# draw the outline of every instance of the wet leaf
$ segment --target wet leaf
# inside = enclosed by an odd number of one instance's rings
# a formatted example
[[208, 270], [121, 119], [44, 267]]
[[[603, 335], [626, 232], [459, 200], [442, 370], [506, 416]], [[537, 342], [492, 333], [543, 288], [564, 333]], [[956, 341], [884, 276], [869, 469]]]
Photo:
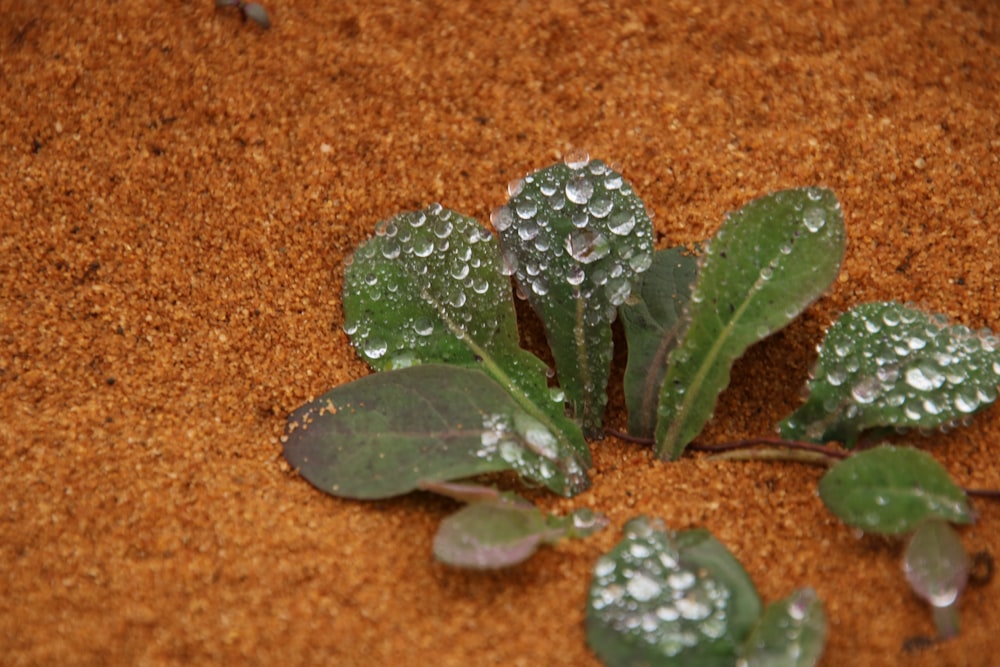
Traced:
[[596, 563], [589, 596], [586, 624], [588, 644], [609, 667], [630, 665], [730, 667], [735, 663], [738, 648], [749, 633], [761, 611], [760, 599], [746, 572], [724, 546], [703, 529], [676, 533], [667, 531], [661, 521], [639, 517], [626, 524], [624, 539]]
[[975, 332], [962, 325], [949, 325], [943, 316], [934, 316], [895, 302], [863, 303], [841, 316], [828, 332], [822, 345], [809, 388], [808, 401], [781, 424], [782, 437], [820, 442], [835, 440], [852, 447], [864, 431], [882, 427], [910, 427], [931, 428], [959, 422], [995, 402], [1000, 381], [1000, 340], [989, 330]]
[[967, 583], [970, 569], [970, 560], [956, 532], [945, 520], [930, 519], [920, 523], [910, 540], [904, 556], [904, 571], [912, 589], [936, 610], [948, 609], [950, 613], [934, 613], [940, 638], [946, 639], [958, 634], [958, 624], [957, 611], [952, 610]]
[[828, 509], [849, 525], [871, 532], [897, 534], [911, 531], [925, 518], [938, 518], [956, 523], [972, 523], [973, 515], [963, 490], [952, 481], [946, 470], [927, 453], [913, 448], [883, 445], [854, 455], [833, 466], [820, 481], [819, 494]]
[[786, 325], [822, 293], [836, 277], [845, 251], [845, 232], [840, 206], [832, 191], [816, 188], [781, 191], [753, 201], [726, 219], [701, 259], [698, 278], [690, 303], [690, 323], [682, 343], [672, 351], [660, 395], [656, 436], [659, 457], [677, 459], [712, 415], [719, 393], [728, 385], [731, 365], [751, 345]]
[[652, 226], [644, 205], [621, 175], [600, 161], [581, 155], [531, 174], [511, 185], [509, 203], [493, 213], [492, 222], [499, 234], [508, 272], [514, 274], [520, 289], [543, 322], [556, 364], [559, 380], [587, 436], [600, 436], [612, 355], [611, 325], [619, 307], [630, 296], [636, 277], [648, 268], [653, 257]]
[[545, 363], [520, 347], [509, 280], [502, 274], [499, 249], [494, 237], [474, 220], [434, 204], [426, 210], [403, 213], [376, 225], [376, 236], [358, 248], [345, 268], [344, 294], [345, 330], [363, 358], [377, 370], [396, 369], [427, 363], [442, 363], [483, 370], [507, 390], [521, 408], [556, 436], [560, 459], [571, 454], [583, 470], [590, 466], [590, 452], [577, 423], [565, 416], [561, 394], [554, 400], [547, 383]]
[[741, 667], [811, 667], [817, 664], [824, 650], [827, 634], [827, 620], [822, 603], [811, 588], [798, 590], [784, 600], [768, 605], [743, 647], [741, 658], [737, 664]]
[[315, 487], [339, 497], [366, 499], [385, 498], [416, 490], [424, 481], [444, 481], [460, 479], [487, 472], [512, 469], [528, 480], [542, 484], [562, 495], [571, 495], [589, 486], [586, 476], [574, 457], [560, 453], [555, 434], [519, 406], [501, 386], [480, 371], [435, 364], [429, 364], [372, 375], [337, 387], [290, 415], [283, 456]]
[[[442, 521], [434, 540], [434, 552], [438, 560], [453, 566], [477, 569], [492, 569], [513, 566], [527, 559], [543, 544], [552, 544], [565, 537], [585, 536], [606, 525], [606, 520], [595, 518], [593, 511], [581, 510], [566, 517], [547, 516], [533, 504], [514, 494], [504, 493], [492, 499], [480, 498]], [[580, 520], [576, 513], [589, 525], [587, 530], [576, 530]]]
[[668, 356], [682, 336], [687, 325], [685, 311], [697, 274], [697, 258], [685, 252], [683, 246], [654, 252], [652, 265], [640, 278], [632, 298], [619, 308], [628, 346], [628, 360], [624, 378], [624, 389], [629, 421], [629, 433], [634, 436], [652, 438], [655, 432], [657, 416], [657, 405]]

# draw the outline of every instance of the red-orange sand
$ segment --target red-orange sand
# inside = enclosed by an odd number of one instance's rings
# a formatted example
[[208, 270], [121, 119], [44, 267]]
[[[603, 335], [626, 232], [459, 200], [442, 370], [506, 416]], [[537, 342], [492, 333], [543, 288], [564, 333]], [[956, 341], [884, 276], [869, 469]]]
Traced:
[[[1000, 659], [1000, 577], [965, 592], [961, 638], [922, 650], [904, 651], [908, 638], [934, 633], [930, 612], [906, 587], [899, 542], [855, 535], [826, 512], [815, 493], [820, 468], [778, 463], [655, 462], [647, 449], [614, 440], [594, 443], [593, 490], [571, 500], [531, 494], [552, 511], [588, 505], [609, 514], [613, 526], [598, 536], [544, 550], [516, 570], [482, 574], [451, 570], [431, 560], [431, 534], [454, 504], [421, 494], [374, 504], [333, 499], [313, 489], [282, 462], [280, 441], [286, 415], [310, 397], [367, 373], [339, 326], [342, 259], [383, 218], [437, 201], [482, 220], [506, 198], [505, 183], [578, 147], [619, 166], [654, 213], [659, 247], [711, 236], [726, 212], [772, 189], [815, 184], [833, 187], [842, 203], [849, 232], [848, 256], [833, 289], [788, 329], [754, 348], [738, 363], [703, 442], [767, 434], [796, 404], [823, 329], [853, 303], [884, 299], [910, 300], [969, 325], [1000, 330], [1000, 5], [992, 0], [957, 2], [662, 2], [643, 10], [631, 2], [385, 2], [265, 0], [274, 27], [267, 32], [208, 1], [146, 2], [0, 0], [0, 662], [6, 665], [597, 665], [581, 626], [594, 558], [619, 540], [622, 523], [639, 512], [663, 517], [672, 528], [707, 526], [744, 564], [767, 601], [813, 585], [827, 606], [831, 634], [823, 665], [992, 665]], [[993, 407], [968, 428], [914, 442], [929, 449], [964, 486], [1000, 488], [1000, 407]], [[979, 523], [960, 532], [968, 550], [1000, 556], [1000, 504], [978, 499]], [[625, 423], [617, 379], [608, 423]]]

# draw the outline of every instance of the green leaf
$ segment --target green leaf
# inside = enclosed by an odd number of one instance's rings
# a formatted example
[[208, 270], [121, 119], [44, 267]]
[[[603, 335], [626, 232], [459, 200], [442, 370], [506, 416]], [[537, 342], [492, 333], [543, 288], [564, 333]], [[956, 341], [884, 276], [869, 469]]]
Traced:
[[768, 605], [743, 648], [739, 665], [743, 667], [811, 667], [818, 663], [825, 646], [827, 634], [827, 620], [822, 603], [811, 588], [798, 590], [790, 596], [778, 602]]
[[557, 436], [517, 404], [501, 386], [480, 371], [435, 364], [427, 364], [369, 376], [335, 388], [290, 415], [283, 456], [315, 487], [339, 497], [366, 499], [384, 498], [404, 494], [419, 487], [422, 481], [449, 481], [488, 472], [513, 469], [525, 478], [568, 496], [587, 488], [590, 483], [575, 457], [559, 449]]
[[828, 509], [849, 525], [876, 533], [897, 534], [911, 531], [925, 518], [938, 518], [957, 523], [972, 523], [973, 515], [963, 490], [952, 481], [946, 470], [927, 453], [913, 448], [883, 445], [854, 455], [833, 466], [820, 481], [819, 494]]
[[910, 539], [904, 558], [904, 571], [912, 589], [935, 609], [935, 618], [938, 628], [939, 638], [946, 639], [958, 634], [958, 619], [955, 605], [968, 580], [970, 560], [955, 530], [945, 521], [938, 519], [922, 521]]
[[[442, 521], [434, 540], [434, 552], [437, 559], [449, 565], [475, 569], [492, 569], [513, 566], [529, 558], [541, 544], [554, 543], [565, 537], [582, 536], [592, 533], [606, 525], [606, 519], [598, 518], [588, 510], [580, 510], [566, 517], [547, 516], [533, 504], [514, 494], [504, 493], [490, 499], [480, 498]], [[585, 523], [588, 527], [580, 531], [579, 526]]]
[[657, 403], [663, 378], [666, 372], [668, 356], [683, 335], [688, 323], [685, 312], [697, 274], [697, 258], [685, 252], [683, 246], [654, 252], [652, 266], [639, 279], [636, 291], [628, 302], [619, 308], [628, 347], [628, 360], [624, 378], [624, 389], [629, 421], [629, 433], [634, 436], [652, 438], [655, 432], [657, 416]]
[[499, 234], [508, 271], [514, 274], [520, 290], [543, 321], [561, 385], [588, 437], [600, 436], [612, 355], [612, 323], [619, 307], [631, 294], [636, 278], [650, 266], [653, 252], [652, 225], [644, 205], [620, 174], [598, 161], [582, 155], [533, 173], [511, 185], [509, 203], [495, 211], [491, 219]]
[[624, 539], [610, 552], [597, 560], [589, 594], [586, 624], [588, 644], [609, 667], [648, 665], [666, 667], [688, 665], [731, 667], [735, 662], [738, 648], [750, 631], [761, 611], [760, 599], [746, 572], [726, 548], [703, 529], [676, 533], [666, 531], [661, 521], [639, 517], [626, 524]]
[[509, 280], [502, 274], [499, 248], [493, 236], [474, 220], [435, 204], [423, 211], [407, 212], [377, 224], [375, 237], [357, 249], [345, 269], [344, 294], [345, 330], [360, 353], [376, 370], [397, 369], [425, 363], [444, 363], [483, 370], [508, 391], [521, 408], [556, 436], [560, 452], [572, 452], [581, 468], [590, 467], [590, 452], [579, 426], [565, 415], [561, 392], [554, 400], [547, 383], [545, 363], [519, 346], [516, 318]]
[[660, 395], [656, 436], [659, 457], [677, 459], [712, 415], [719, 393], [728, 385], [731, 365], [749, 346], [788, 324], [826, 289], [837, 275], [845, 250], [845, 231], [839, 204], [831, 190], [806, 188], [775, 193], [751, 202], [727, 218], [702, 257], [696, 286], [691, 298], [690, 321], [683, 343], [672, 351]]
[[989, 330], [974, 332], [962, 325], [948, 326], [944, 316], [934, 316], [895, 302], [863, 303], [841, 316], [828, 332], [822, 345], [809, 388], [808, 401], [780, 424], [783, 437], [818, 442], [836, 440], [852, 447], [865, 430], [883, 427], [909, 427], [932, 428], [957, 422], [989, 406], [997, 397], [996, 387], [1000, 382], [1000, 340]]

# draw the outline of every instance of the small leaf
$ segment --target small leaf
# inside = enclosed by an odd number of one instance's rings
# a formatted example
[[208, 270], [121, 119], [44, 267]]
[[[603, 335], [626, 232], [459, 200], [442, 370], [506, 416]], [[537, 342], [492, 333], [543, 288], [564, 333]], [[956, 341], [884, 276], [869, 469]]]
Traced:
[[673, 350], [660, 394], [656, 438], [659, 457], [676, 459], [699, 432], [714, 410], [718, 395], [728, 385], [731, 366], [749, 346], [788, 324], [828, 287], [838, 273], [845, 249], [845, 231], [839, 203], [831, 191], [817, 188], [806, 188], [775, 193], [753, 201], [726, 219], [701, 259], [697, 284], [691, 297], [690, 322], [682, 344]]
[[512, 566], [522, 562], [532, 555], [539, 545], [552, 535], [553, 530], [549, 528], [541, 511], [533, 505], [519, 499], [513, 500], [508, 498], [492, 502], [478, 502], [468, 505], [442, 521], [434, 540], [434, 553], [438, 560], [454, 566], [478, 569], [488, 569]]
[[822, 603], [811, 588], [798, 590], [784, 600], [768, 605], [744, 646], [740, 660], [737, 664], [741, 667], [811, 667], [817, 664], [824, 650], [827, 634], [827, 620]]
[[989, 330], [974, 332], [962, 325], [948, 326], [944, 316], [934, 316], [895, 302], [863, 303], [841, 316], [828, 332], [820, 350], [806, 403], [780, 424], [783, 437], [821, 442], [836, 440], [852, 447], [865, 430], [883, 427], [909, 427], [932, 428], [967, 418], [995, 402], [1000, 381], [1000, 340]]
[[854, 455], [833, 466], [822, 478], [819, 485], [819, 494], [828, 509], [849, 525], [876, 533], [897, 534], [911, 531], [925, 518], [938, 518], [957, 523], [972, 523], [973, 515], [963, 490], [952, 481], [946, 470], [927, 453], [910, 447], [898, 447], [883, 445]]
[[[904, 556], [904, 572], [912, 589], [935, 608], [935, 619], [938, 625], [939, 638], [946, 639], [958, 634], [957, 613], [953, 609], [968, 580], [970, 560], [955, 530], [945, 521], [938, 519], [930, 519], [920, 523], [910, 540]], [[937, 613], [946, 609], [950, 612]]]
[[628, 360], [624, 378], [624, 389], [629, 421], [629, 433], [635, 437], [653, 438], [657, 417], [657, 403], [663, 378], [666, 372], [668, 356], [683, 335], [688, 321], [684, 314], [697, 274], [697, 258], [685, 253], [683, 246], [654, 252], [652, 266], [641, 277], [631, 300], [619, 308], [628, 346]]
[[428, 363], [444, 363], [483, 370], [508, 391], [519, 406], [556, 438], [559, 458], [573, 455], [579, 468], [590, 467], [590, 451], [577, 424], [565, 416], [563, 401], [553, 400], [547, 381], [545, 363], [519, 346], [515, 312], [509, 280], [502, 275], [499, 248], [493, 236], [474, 220], [434, 204], [426, 210], [403, 213], [377, 225], [375, 237], [359, 247], [345, 267], [344, 292], [345, 330], [362, 356], [374, 369], [383, 370]]
[[559, 380], [587, 436], [600, 436], [612, 355], [611, 323], [616, 317], [617, 309], [631, 294], [636, 277], [649, 267], [652, 259], [652, 225], [643, 203], [617, 172], [583, 154], [529, 175], [510, 186], [509, 204], [496, 210], [491, 219], [500, 237], [508, 272], [513, 273], [521, 291], [542, 320], [555, 359]]
[[626, 524], [624, 538], [612, 551], [598, 559], [591, 584], [586, 621], [588, 644], [609, 667], [632, 665], [730, 667], [735, 663], [738, 648], [750, 631], [761, 611], [760, 599], [746, 572], [726, 548], [703, 529], [675, 533], [666, 531], [661, 521], [639, 517]]
[[513, 494], [501, 494], [494, 500], [474, 502], [445, 519], [441, 524], [434, 540], [434, 552], [438, 560], [453, 566], [477, 569], [491, 569], [513, 566], [529, 558], [541, 544], [556, 542], [564, 537], [582, 536], [598, 529], [600, 522], [594, 521], [594, 530], [579, 532], [574, 529], [574, 514], [567, 517], [547, 517], [531, 503]]
[[384, 498], [407, 493], [430, 481], [449, 481], [488, 472], [514, 469], [519, 475], [567, 496], [587, 488], [589, 481], [573, 456], [560, 457], [555, 435], [519, 406], [501, 386], [480, 371], [430, 364], [373, 375], [337, 387], [290, 415], [283, 456], [315, 487], [339, 497], [366, 499]]

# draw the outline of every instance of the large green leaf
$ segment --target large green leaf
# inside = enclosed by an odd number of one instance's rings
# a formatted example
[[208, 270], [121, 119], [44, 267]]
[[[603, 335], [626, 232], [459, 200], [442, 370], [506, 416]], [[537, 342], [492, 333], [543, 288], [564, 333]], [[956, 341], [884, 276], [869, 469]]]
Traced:
[[298, 409], [289, 418], [283, 456], [314, 486], [335, 496], [364, 499], [386, 498], [418, 489], [423, 481], [448, 481], [487, 472], [513, 469], [527, 479], [546, 486], [561, 495], [571, 495], [589, 487], [589, 481], [572, 452], [561, 451], [557, 435], [519, 405], [504, 388], [480, 371], [437, 364], [427, 364], [372, 375], [338, 387]]
[[934, 316], [895, 302], [863, 303], [841, 316], [828, 332], [822, 345], [809, 388], [808, 401], [780, 424], [783, 437], [818, 442], [835, 440], [852, 447], [864, 431], [881, 427], [910, 427], [931, 428], [965, 419], [990, 405], [997, 397], [996, 387], [1000, 382], [1000, 340], [989, 330], [974, 332], [962, 325], [948, 326], [944, 316]]
[[926, 518], [938, 518], [957, 523], [972, 523], [973, 515], [963, 490], [952, 481], [946, 470], [927, 453], [910, 447], [897, 447], [885, 445], [855, 454], [832, 467], [822, 478], [819, 485], [819, 494], [825, 505], [844, 522], [851, 526], [878, 533], [897, 534], [911, 531]]
[[806, 588], [797, 591], [781, 601], [768, 605], [750, 636], [745, 642], [738, 665], [742, 667], [811, 667], [818, 663], [825, 647], [827, 632], [827, 620], [822, 603], [812, 589]]
[[738, 648], [750, 631], [761, 611], [760, 599], [746, 572], [725, 547], [704, 530], [668, 532], [660, 521], [639, 517], [626, 524], [624, 539], [610, 552], [597, 560], [590, 589], [586, 622], [588, 644], [609, 667], [646, 665], [668, 667], [695, 665], [702, 667], [733, 667]]
[[777, 192], [751, 202], [727, 218], [702, 257], [697, 283], [690, 302], [690, 322], [683, 343], [672, 351], [660, 394], [656, 435], [658, 456], [676, 459], [700, 431], [713, 412], [719, 393], [728, 385], [731, 365], [749, 346], [786, 325], [823, 292], [836, 277], [845, 251], [845, 232], [840, 206], [833, 192], [815, 187]]
[[683, 246], [654, 252], [652, 266], [639, 279], [636, 291], [628, 302], [619, 308], [628, 346], [628, 360], [624, 378], [624, 390], [629, 422], [629, 433], [634, 436], [652, 438], [655, 432], [657, 416], [657, 403], [663, 378], [666, 372], [668, 356], [683, 335], [688, 322], [685, 312], [697, 274], [697, 258], [685, 252]]
[[601, 431], [612, 352], [611, 324], [619, 307], [630, 296], [637, 276], [649, 267], [652, 259], [652, 225], [644, 205], [620, 174], [599, 161], [580, 156], [530, 174], [511, 186], [509, 203], [495, 211], [491, 219], [500, 237], [508, 272], [513, 273], [521, 290], [544, 324], [561, 385], [587, 435], [599, 436]]
[[547, 384], [545, 363], [519, 346], [515, 314], [509, 281], [501, 272], [500, 252], [494, 237], [474, 220], [435, 204], [423, 211], [407, 212], [377, 224], [375, 237], [357, 249], [345, 269], [344, 296], [345, 330], [360, 353], [376, 370], [396, 369], [424, 363], [445, 363], [483, 370], [510, 392], [519, 406], [557, 436], [559, 450], [573, 450], [581, 467], [590, 467], [590, 452], [577, 423], [565, 416], [561, 394], [554, 400]]

